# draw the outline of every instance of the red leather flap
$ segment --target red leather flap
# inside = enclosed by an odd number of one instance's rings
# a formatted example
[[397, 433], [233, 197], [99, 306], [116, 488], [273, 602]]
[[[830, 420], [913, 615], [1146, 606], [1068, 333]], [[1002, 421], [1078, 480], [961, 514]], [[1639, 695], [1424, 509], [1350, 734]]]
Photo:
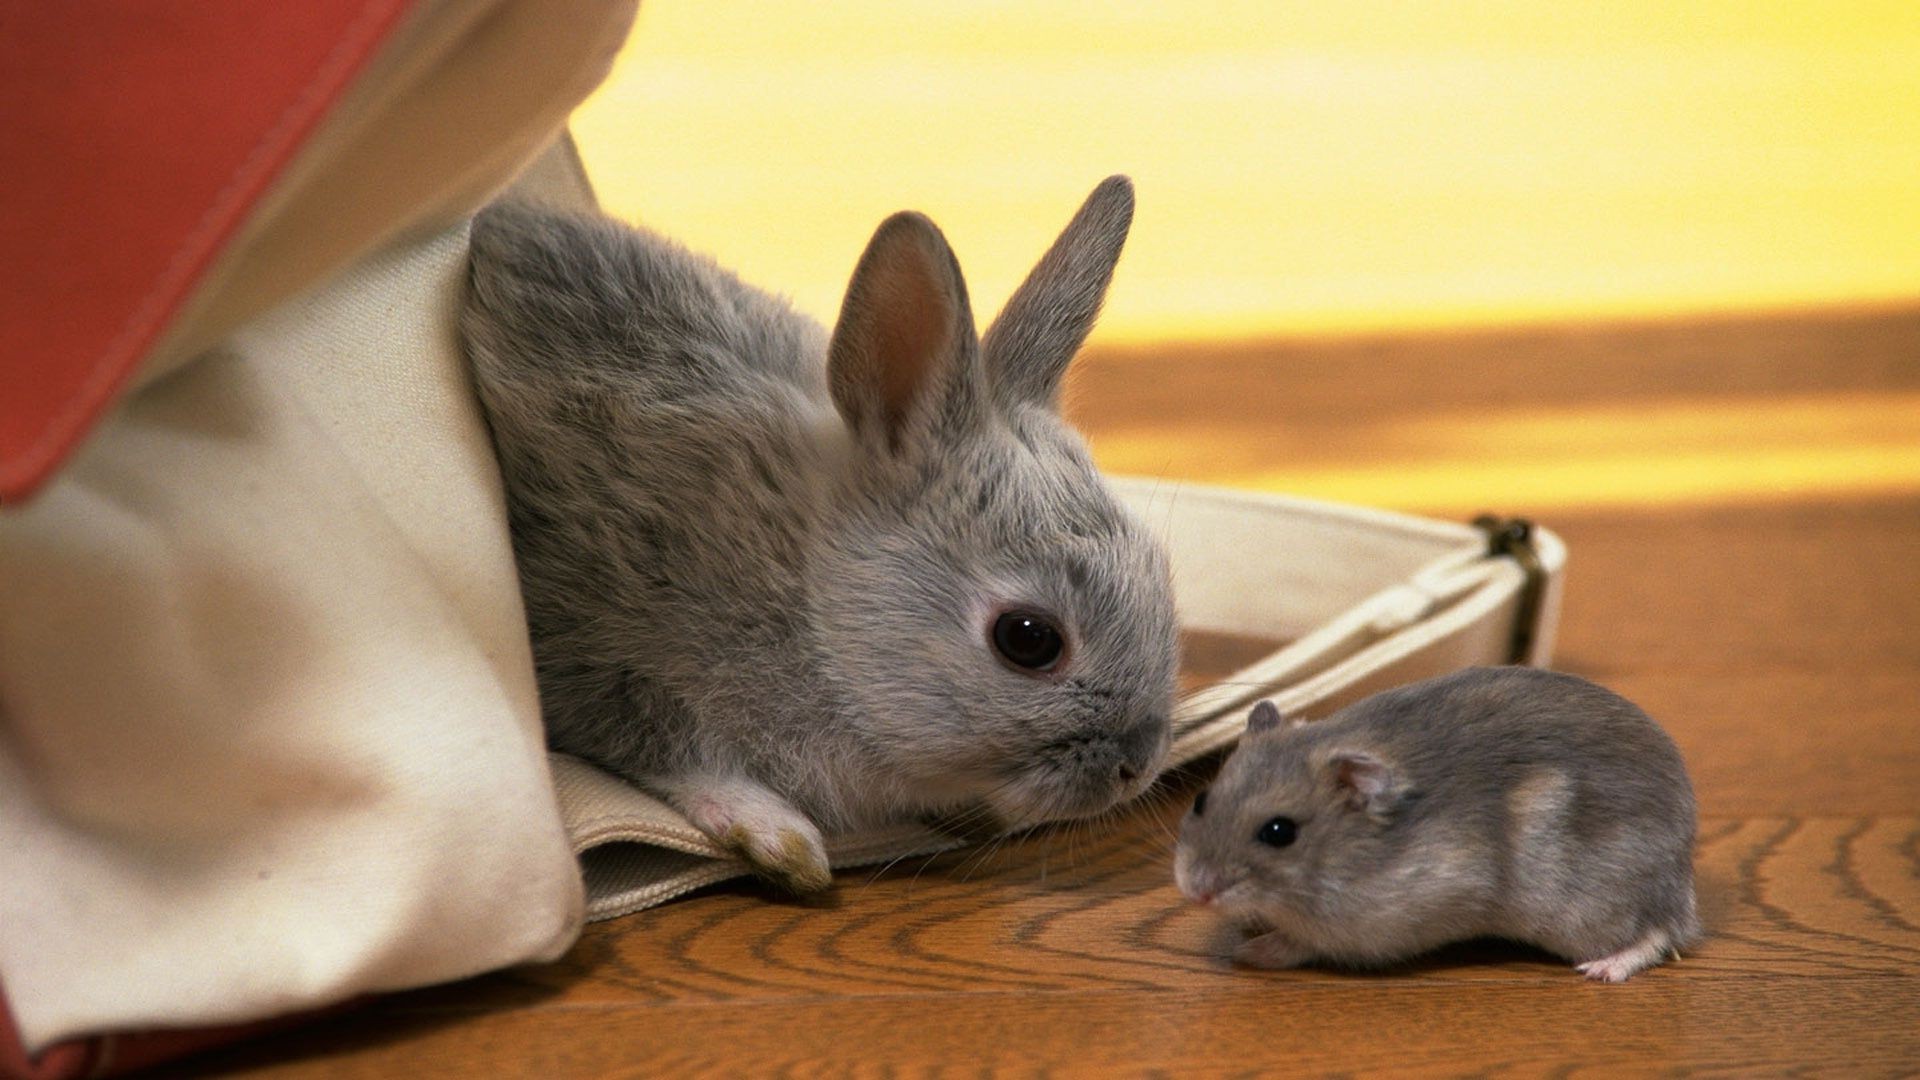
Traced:
[[129, 4], [105, 0], [0, 0], [0, 286], [0, 500], [21, 499], [46, 479], [113, 399], [247, 215], [410, 7], [408, 0], [195, 0], [181, 3]]

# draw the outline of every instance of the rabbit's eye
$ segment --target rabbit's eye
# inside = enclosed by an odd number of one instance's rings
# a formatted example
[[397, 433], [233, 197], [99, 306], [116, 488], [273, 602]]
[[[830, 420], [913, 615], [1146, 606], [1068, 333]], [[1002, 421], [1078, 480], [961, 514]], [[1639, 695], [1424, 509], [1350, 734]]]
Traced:
[[1028, 612], [1008, 612], [997, 617], [992, 630], [992, 641], [997, 651], [1010, 663], [1019, 668], [1037, 671], [1050, 671], [1059, 661], [1064, 651], [1064, 640], [1059, 630], [1046, 617]]
[[1293, 819], [1286, 817], [1276, 817], [1263, 824], [1254, 835], [1257, 842], [1276, 848], [1283, 848], [1292, 844], [1297, 837], [1298, 825]]

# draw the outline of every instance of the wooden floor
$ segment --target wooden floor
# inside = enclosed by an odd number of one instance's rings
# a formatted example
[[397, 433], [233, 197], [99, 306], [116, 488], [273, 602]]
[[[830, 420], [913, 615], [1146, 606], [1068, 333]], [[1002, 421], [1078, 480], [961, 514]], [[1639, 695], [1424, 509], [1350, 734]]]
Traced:
[[[1059, 831], [877, 872], [846, 871], [825, 901], [796, 904], [742, 885], [592, 928], [563, 962], [379, 1000], [328, 1021], [200, 1058], [177, 1072], [237, 1076], [1088, 1075], [1729, 1073], [1857, 1076], [1920, 1074], [1920, 495], [1899, 480], [1757, 489], [1735, 476], [1722, 488], [1635, 505], [1612, 477], [1602, 506], [1562, 492], [1545, 507], [1507, 503], [1483, 508], [1535, 514], [1562, 534], [1571, 553], [1558, 665], [1612, 685], [1664, 722], [1682, 747], [1700, 795], [1699, 893], [1711, 937], [1694, 955], [1615, 987], [1587, 984], [1556, 960], [1515, 947], [1476, 943], [1382, 974], [1238, 971], [1219, 959], [1221, 931], [1172, 888], [1167, 851], [1182, 787], [1103, 832]], [[1218, 477], [1224, 445], [1364, 423], [1386, 431], [1431, 409], [1471, 418], [1479, 407], [1521, 405], [1629, 416], [1638, 403], [1686, 398], [1716, 413], [1808, 393], [1873, 405], [1920, 390], [1920, 310], [1853, 315], [1192, 350], [1144, 367], [1140, 357], [1097, 358], [1078, 379], [1075, 410], [1105, 457], [1151, 443], [1164, 475]], [[1328, 437], [1301, 441], [1297, 453], [1365, 470], [1373, 451]], [[1485, 500], [1458, 486], [1407, 502], [1466, 517]]]

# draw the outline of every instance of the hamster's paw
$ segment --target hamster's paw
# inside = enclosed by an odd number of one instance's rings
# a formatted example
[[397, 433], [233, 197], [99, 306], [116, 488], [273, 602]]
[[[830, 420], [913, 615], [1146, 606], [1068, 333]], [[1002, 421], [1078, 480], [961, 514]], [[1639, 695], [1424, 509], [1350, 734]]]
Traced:
[[1248, 966], [1271, 969], [1288, 969], [1302, 966], [1314, 959], [1311, 952], [1276, 932], [1267, 932], [1247, 939], [1235, 948], [1232, 958], [1237, 962]]
[[1634, 974], [1660, 963], [1670, 953], [1671, 943], [1669, 937], [1664, 931], [1654, 930], [1634, 943], [1612, 954], [1576, 965], [1576, 969], [1589, 980], [1610, 983], [1624, 982]]
[[833, 880], [822, 836], [813, 822], [779, 795], [756, 782], [742, 778], [681, 779], [671, 784], [672, 800], [691, 822], [717, 843], [741, 856], [763, 877], [796, 893], [813, 893], [829, 888]]

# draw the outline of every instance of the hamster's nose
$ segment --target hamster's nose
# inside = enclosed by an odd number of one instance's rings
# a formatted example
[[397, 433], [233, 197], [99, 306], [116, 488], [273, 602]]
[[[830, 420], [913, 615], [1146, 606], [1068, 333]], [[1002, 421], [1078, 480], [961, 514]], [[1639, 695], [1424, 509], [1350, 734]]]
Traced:
[[1210, 881], [1194, 881], [1188, 887], [1182, 890], [1189, 900], [1202, 907], [1212, 907], [1219, 896], [1218, 883]]
[[1212, 906], [1220, 893], [1220, 883], [1217, 874], [1204, 867], [1196, 867], [1192, 863], [1185, 848], [1176, 850], [1175, 875], [1176, 888], [1189, 899], [1202, 906]]

